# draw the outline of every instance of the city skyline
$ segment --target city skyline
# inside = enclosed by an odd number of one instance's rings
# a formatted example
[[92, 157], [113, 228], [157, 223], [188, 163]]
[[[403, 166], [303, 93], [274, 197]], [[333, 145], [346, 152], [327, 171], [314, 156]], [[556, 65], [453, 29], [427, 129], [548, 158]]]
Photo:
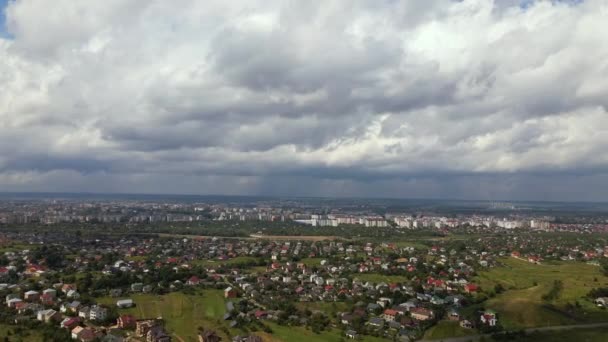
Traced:
[[0, 192], [47, 192], [331, 197], [451, 199], [497, 201], [608, 201], [608, 98], [608, 52], [603, 31], [608, 4], [605, 0], [569, 1], [403, 1], [302, 3], [286, 1], [204, 2], [184, 0], [178, 5], [162, 1], [0, 1], [0, 129]]

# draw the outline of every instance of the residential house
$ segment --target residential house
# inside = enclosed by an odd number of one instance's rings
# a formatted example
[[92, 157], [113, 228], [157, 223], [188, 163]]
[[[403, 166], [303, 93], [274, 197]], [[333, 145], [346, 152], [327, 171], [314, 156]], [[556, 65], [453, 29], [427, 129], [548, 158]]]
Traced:
[[23, 302], [22, 299], [18, 298], [12, 298], [7, 300], [7, 306], [11, 308], [15, 308], [18, 304]]
[[231, 287], [229, 287], [224, 290], [224, 297], [227, 298], [235, 298], [237, 297], [237, 293], [235, 289]]
[[42, 310], [37, 312], [37, 320], [47, 323], [53, 322], [61, 320], [62, 314], [52, 309], [47, 309], [49, 310]]
[[81, 303], [78, 301], [73, 301], [69, 303], [65, 303], [60, 306], [60, 311], [63, 313], [71, 312], [76, 313], [81, 307]]
[[82, 306], [78, 311], [78, 317], [80, 317], [84, 319], [89, 319], [90, 309], [90, 307], [88, 306]]
[[192, 276], [192, 277], [188, 279], [187, 284], [188, 285], [194, 286], [199, 285], [201, 281], [199, 277], [195, 276]]
[[66, 295], [68, 297], [66, 298], [74, 299], [78, 299], [80, 298], [80, 294], [75, 290], [69, 290]]
[[608, 297], [599, 297], [595, 299], [595, 303], [599, 306], [604, 306], [604, 307], [608, 306]]
[[72, 339], [76, 340], [79, 339], [80, 335], [84, 329], [83, 327], [79, 326], [75, 327], [71, 330], [71, 335]]
[[390, 322], [394, 321], [395, 319], [398, 315], [399, 314], [398, 311], [391, 309], [386, 309], [383, 314], [383, 319], [384, 317], [385, 321]]
[[142, 283], [134, 283], [132, 284], [131, 285], [131, 291], [134, 292], [142, 292], [144, 284]]
[[198, 333], [198, 341], [201, 342], [220, 342], [221, 338], [214, 332], [216, 331], [207, 330]]
[[357, 339], [358, 335], [356, 331], [354, 330], [350, 330], [350, 329], [345, 332], [346, 337], [350, 339]]
[[411, 316], [413, 318], [420, 321], [423, 321], [427, 320], [432, 319], [434, 314], [432, 310], [427, 308], [419, 307], [417, 307], [410, 310]]
[[447, 311], [447, 316], [448, 320], [455, 321], [459, 321], [460, 319], [460, 315], [457, 309], [452, 308]]
[[478, 290], [478, 286], [474, 284], [468, 284], [464, 286], [464, 289], [466, 293], [476, 293]]
[[155, 325], [147, 332], [146, 337], [146, 342], [171, 342], [171, 338], [170, 336], [161, 325]]
[[497, 320], [496, 313], [490, 310], [486, 310], [481, 316], [480, 318], [480, 322], [487, 325], [492, 327], [496, 325], [497, 324]]
[[37, 301], [40, 297], [40, 296], [39, 292], [35, 291], [26, 291], [24, 295], [24, 299], [27, 301]]
[[466, 320], [462, 320], [461, 322], [460, 320], [460, 325], [462, 328], [471, 329], [473, 328], [473, 324], [470, 321]]
[[136, 326], [136, 320], [134, 316], [130, 315], [121, 315], [117, 320], [117, 326], [122, 329], [134, 329]]
[[136, 328], [135, 332], [137, 336], [142, 337], [146, 337], [148, 332], [153, 327], [159, 324], [156, 320], [137, 320], [136, 323]]
[[79, 317], [67, 317], [60, 323], [60, 327], [65, 328], [71, 331], [81, 323], [81, 321]]
[[95, 341], [98, 337], [98, 336], [93, 329], [89, 328], [83, 328], [79, 333], [76, 338], [78, 341], [85, 342], [90, 342]]
[[95, 321], [104, 321], [107, 317], [107, 310], [106, 308], [95, 305], [90, 308], [89, 317], [89, 319]]
[[368, 322], [368, 326], [369, 325], [380, 328], [384, 327], [385, 322], [383, 318], [379, 317], [373, 317], [375, 318], [371, 318]]

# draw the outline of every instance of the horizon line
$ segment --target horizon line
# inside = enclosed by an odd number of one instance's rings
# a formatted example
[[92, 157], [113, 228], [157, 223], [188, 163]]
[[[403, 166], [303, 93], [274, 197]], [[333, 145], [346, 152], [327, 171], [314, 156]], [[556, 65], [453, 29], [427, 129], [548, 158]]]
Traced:
[[579, 201], [557, 200], [535, 200], [513, 199], [473, 199], [443, 198], [429, 197], [425, 198], [401, 197], [372, 197], [350, 196], [313, 196], [291, 195], [274, 195], [252, 194], [207, 194], [181, 193], [157, 193], [105, 192], [91, 192], [85, 191], [81, 192], [61, 191], [0, 191], [0, 196], [39, 195], [48, 195], [52, 196], [59, 195], [99, 196], [163, 196], [204, 197], [238, 197], [265, 198], [278, 199], [282, 198], [297, 199], [340, 199], [363, 200], [393, 200], [416, 201], [450, 201], [473, 202], [479, 202], [498, 203], [502, 202], [525, 203], [556, 203], [571, 204], [575, 203], [582, 204], [608, 204], [608, 201]]

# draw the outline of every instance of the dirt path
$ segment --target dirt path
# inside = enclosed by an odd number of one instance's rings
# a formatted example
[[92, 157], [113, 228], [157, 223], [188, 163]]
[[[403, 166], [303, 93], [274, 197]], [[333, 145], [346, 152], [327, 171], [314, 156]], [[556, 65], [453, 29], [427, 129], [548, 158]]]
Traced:
[[292, 241], [296, 240], [305, 241], [313, 241], [336, 240], [342, 240], [343, 238], [335, 236], [323, 236], [313, 235], [309, 236], [291, 235], [268, 235], [252, 234], [247, 237], [228, 237], [218, 236], [196, 235], [175, 234], [163, 233], [156, 233], [160, 237], [184, 238], [193, 239], [209, 239], [215, 237], [222, 239], [235, 239], [246, 240], [263, 239], [268, 240], [287, 241], [291, 240]]
[[297, 236], [267, 235], [251, 234], [250, 237], [257, 239], [280, 240], [291, 240], [312, 241], [335, 240], [341, 239], [340, 237], [334, 236]]

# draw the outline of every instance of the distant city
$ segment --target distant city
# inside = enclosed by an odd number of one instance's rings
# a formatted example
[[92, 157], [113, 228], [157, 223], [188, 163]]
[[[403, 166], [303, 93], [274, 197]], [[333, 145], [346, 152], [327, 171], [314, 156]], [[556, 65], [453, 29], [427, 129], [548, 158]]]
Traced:
[[[22, 224], [37, 223], [47, 225], [66, 223], [111, 223], [142, 224], [229, 221], [289, 222], [316, 227], [333, 227], [354, 225], [371, 228], [393, 227], [407, 229], [449, 229], [465, 225], [469, 226], [502, 229], [529, 229], [551, 231], [603, 232], [608, 230], [608, 214], [596, 209], [598, 204], [578, 204], [558, 203], [461, 201], [373, 199], [288, 198], [290, 199], [261, 197], [201, 196], [121, 195], [39, 194], [4, 194], [0, 199], [0, 224]], [[569, 212], [567, 221], [557, 217]]]

